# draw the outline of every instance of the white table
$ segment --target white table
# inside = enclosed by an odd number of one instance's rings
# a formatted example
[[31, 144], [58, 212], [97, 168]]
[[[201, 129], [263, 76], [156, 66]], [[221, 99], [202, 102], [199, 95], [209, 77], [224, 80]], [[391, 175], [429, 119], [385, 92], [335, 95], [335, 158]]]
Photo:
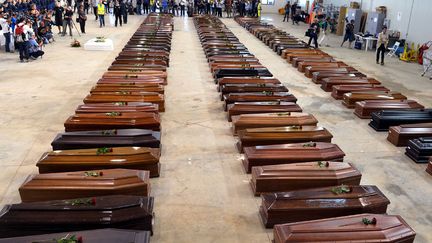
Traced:
[[[355, 34], [356, 37], [364, 41], [366, 41], [365, 47], [365, 51], [367, 52], [369, 48], [369, 43], [372, 41], [376, 41], [379, 39], [372, 36], [366, 37], [360, 36], [362, 35]], [[372, 45], [371, 48], [372, 50]]]
[[96, 42], [96, 40], [98, 39], [94, 38], [92, 39], [91, 39], [84, 44], [84, 48], [85, 50], [100, 51], [110, 51], [114, 50], [113, 43], [114, 42], [110, 39], [105, 39], [105, 41], [103, 42]]

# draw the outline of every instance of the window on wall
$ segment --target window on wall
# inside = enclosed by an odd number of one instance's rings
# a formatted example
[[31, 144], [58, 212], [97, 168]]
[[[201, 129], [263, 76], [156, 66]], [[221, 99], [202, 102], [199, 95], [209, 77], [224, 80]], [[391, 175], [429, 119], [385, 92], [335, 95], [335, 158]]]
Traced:
[[261, 0], [262, 5], [274, 5], [274, 1], [276, 0]]

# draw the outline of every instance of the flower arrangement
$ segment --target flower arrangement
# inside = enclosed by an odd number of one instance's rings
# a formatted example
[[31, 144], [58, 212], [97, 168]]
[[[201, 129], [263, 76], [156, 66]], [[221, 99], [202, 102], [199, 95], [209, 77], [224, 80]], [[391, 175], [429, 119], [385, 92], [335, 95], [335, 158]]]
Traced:
[[104, 130], [102, 131], [102, 135], [116, 135], [117, 134], [117, 130], [115, 129], [111, 130]]
[[67, 235], [59, 239], [46, 240], [40, 241], [35, 241], [31, 243], [83, 243], [83, 239], [82, 236], [79, 236], [67, 234]]
[[335, 187], [334, 187], [331, 189], [331, 193], [332, 192], [337, 195], [344, 193], [348, 193], [352, 192], [352, 187], [346, 186], [347, 185], [343, 185]]
[[96, 177], [103, 176], [103, 172], [101, 171], [85, 171], [84, 174], [84, 176], [89, 177]]
[[104, 114], [107, 116], [112, 116], [112, 117], [116, 116], [120, 116], [122, 114], [119, 112], [109, 112]]
[[113, 151], [113, 150], [112, 148], [108, 148], [104, 147], [102, 148], [98, 148], [96, 154], [96, 155], [105, 154]]
[[316, 143], [314, 142], [307, 142], [309, 143], [305, 143], [301, 146], [306, 147], [316, 147]]
[[96, 41], [94, 42], [105, 42], [106, 40], [106, 38], [102, 36], [98, 37], [96, 37]]
[[377, 223], [377, 222], [376, 218], [372, 218], [371, 220], [367, 218], [363, 218], [362, 221], [363, 224], [366, 225], [376, 225]]
[[74, 206], [87, 205], [92, 206], [96, 205], [96, 198], [94, 197], [90, 198], [78, 199], [69, 200], [67, 200], [64, 202], [68, 205]]
[[320, 161], [316, 163], [319, 165], [317, 166], [322, 167], [329, 167], [329, 162]]
[[74, 40], [73, 42], [72, 40], [71, 47], [76, 47], [74, 48], [81, 47], [81, 45], [79, 41], [75, 39]]

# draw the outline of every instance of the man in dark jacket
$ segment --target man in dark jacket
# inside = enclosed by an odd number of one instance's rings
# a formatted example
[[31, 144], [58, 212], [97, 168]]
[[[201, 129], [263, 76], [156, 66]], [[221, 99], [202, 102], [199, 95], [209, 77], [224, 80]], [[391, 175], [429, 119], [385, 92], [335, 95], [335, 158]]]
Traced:
[[126, 0], [120, 0], [120, 10], [121, 14], [123, 17], [123, 23], [126, 24], [127, 24], [127, 14], [128, 16], [127, 7], [125, 1]]

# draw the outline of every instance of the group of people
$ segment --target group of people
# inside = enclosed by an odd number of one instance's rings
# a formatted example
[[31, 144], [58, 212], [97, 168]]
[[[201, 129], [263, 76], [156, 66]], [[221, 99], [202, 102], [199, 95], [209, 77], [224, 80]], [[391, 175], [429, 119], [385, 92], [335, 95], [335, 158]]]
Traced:
[[295, 24], [299, 25], [299, 22], [304, 22], [309, 15], [305, 12], [301, 10], [301, 8], [298, 3], [299, 2], [294, 2], [292, 5], [290, 1], [287, 1], [287, 2], [284, 7], [284, 15], [283, 22], [289, 22], [289, 18], [290, 20], [291, 18], [293, 26]]

